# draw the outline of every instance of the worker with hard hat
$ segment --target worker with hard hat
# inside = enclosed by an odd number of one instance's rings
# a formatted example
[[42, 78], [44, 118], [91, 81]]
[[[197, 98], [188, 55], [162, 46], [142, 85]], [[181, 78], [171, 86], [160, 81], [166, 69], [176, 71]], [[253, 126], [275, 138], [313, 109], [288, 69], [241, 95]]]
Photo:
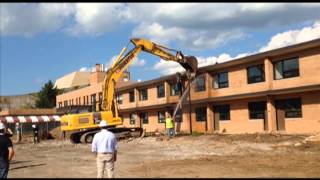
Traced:
[[165, 120], [167, 135], [169, 138], [173, 137], [175, 133], [174, 130], [174, 126], [173, 119], [172, 119], [170, 114], [168, 113], [166, 113], [167, 115]]
[[16, 142], [19, 143], [21, 141], [22, 137], [21, 131], [21, 127], [19, 122], [18, 122], [14, 125], [16, 125], [15, 128], [17, 136]]
[[0, 179], [8, 178], [7, 177], [9, 169], [9, 161], [11, 161], [14, 155], [14, 151], [13, 146], [11, 139], [7, 136], [5, 135], [6, 129], [5, 125], [1, 122], [0, 123]]
[[106, 169], [107, 173], [107, 177], [110, 178], [114, 178], [114, 163], [117, 159], [117, 140], [115, 136], [112, 132], [107, 130], [107, 123], [105, 120], [101, 120], [99, 124], [99, 126], [101, 129], [101, 131], [95, 134], [95, 135], [92, 142], [92, 152], [96, 153], [97, 167], [97, 178], [103, 178], [104, 176], [104, 172]]
[[39, 142], [39, 129], [37, 125], [35, 124], [32, 125], [33, 135], [33, 140], [34, 144], [40, 143]]

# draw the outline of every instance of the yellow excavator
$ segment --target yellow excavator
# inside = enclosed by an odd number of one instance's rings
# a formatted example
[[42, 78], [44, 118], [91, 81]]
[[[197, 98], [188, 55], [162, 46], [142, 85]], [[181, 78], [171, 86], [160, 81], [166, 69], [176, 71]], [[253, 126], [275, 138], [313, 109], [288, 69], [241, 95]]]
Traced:
[[118, 125], [122, 125], [123, 121], [119, 115], [117, 102], [115, 96], [115, 85], [117, 81], [123, 74], [123, 73], [138, 55], [142, 51], [155, 55], [166, 61], [173, 61], [179, 63], [186, 71], [187, 77], [194, 77], [197, 71], [198, 65], [197, 59], [193, 56], [184, 56], [181, 51], [177, 51], [157, 44], [151, 41], [144, 39], [133, 38], [129, 41], [135, 46], [131, 50], [127, 52], [127, 47], [124, 47], [116, 59], [107, 71], [104, 81], [102, 91], [103, 96], [102, 105], [97, 101], [95, 112], [91, 112], [76, 114], [67, 114], [61, 117], [61, 131], [65, 132], [69, 132], [71, 142], [76, 143], [91, 143], [94, 135], [100, 130], [98, 125], [101, 120], [106, 120], [110, 130], [115, 133], [116, 137], [141, 136], [143, 132], [141, 127], [130, 128], [116, 127]]

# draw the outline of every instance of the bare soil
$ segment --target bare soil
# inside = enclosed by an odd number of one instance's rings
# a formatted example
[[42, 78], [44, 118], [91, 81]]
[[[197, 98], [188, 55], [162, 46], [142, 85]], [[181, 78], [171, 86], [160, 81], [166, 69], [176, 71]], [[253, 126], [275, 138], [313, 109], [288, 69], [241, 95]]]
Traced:
[[[320, 178], [320, 145], [304, 143], [304, 139], [308, 137], [303, 135], [281, 135], [259, 134], [223, 135], [214, 134], [212, 135], [186, 136], [179, 136], [169, 140], [163, 137], [156, 137], [156, 136], [119, 141], [119, 148], [118, 159], [115, 165], [115, 177], [122, 178], [165, 178], [169, 177], [184, 178], [201, 178], [210, 177], [214, 178], [239, 177], [283, 177]], [[96, 163], [94, 155], [90, 152], [91, 148], [90, 144], [82, 144], [74, 145], [67, 141], [59, 140], [42, 140], [39, 144], [33, 145], [30, 137], [26, 138], [22, 143], [13, 145], [16, 151], [16, 155], [10, 165], [9, 178], [62, 178], [66, 177], [75, 178], [96, 178]]]

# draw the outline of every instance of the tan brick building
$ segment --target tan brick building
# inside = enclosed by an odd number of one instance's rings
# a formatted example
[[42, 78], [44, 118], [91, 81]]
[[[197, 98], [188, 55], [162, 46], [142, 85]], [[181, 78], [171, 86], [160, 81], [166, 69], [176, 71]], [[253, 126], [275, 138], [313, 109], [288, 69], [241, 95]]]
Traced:
[[[191, 123], [189, 116], [189, 105], [188, 100], [184, 101], [181, 111], [178, 115], [175, 128], [179, 132], [188, 132], [192, 131], [203, 132], [250, 133], [276, 131], [290, 133], [311, 133], [320, 132], [320, 39], [307, 42], [241, 58], [224, 63], [199, 68], [199, 75], [191, 90]], [[141, 126], [148, 132], [165, 129], [164, 120], [164, 112], [172, 112], [179, 98], [179, 94], [175, 89], [176, 75], [170, 75], [148, 81], [123, 84], [117, 87], [117, 91], [120, 111], [123, 120], [123, 126]], [[99, 101], [99, 93], [102, 88], [98, 73], [93, 73], [90, 86], [76, 90], [57, 96], [57, 108], [76, 103], [80, 105], [90, 105], [89, 97]], [[187, 81], [183, 79], [186, 86]]]

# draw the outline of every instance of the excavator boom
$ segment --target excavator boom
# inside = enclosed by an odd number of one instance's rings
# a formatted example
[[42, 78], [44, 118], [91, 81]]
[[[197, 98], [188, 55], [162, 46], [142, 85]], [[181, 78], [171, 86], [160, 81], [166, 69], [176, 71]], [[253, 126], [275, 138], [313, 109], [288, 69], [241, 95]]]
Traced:
[[[185, 68], [188, 74], [192, 76], [196, 74], [198, 65], [197, 60], [194, 56], [184, 56], [181, 51], [177, 51], [157, 44], [148, 40], [144, 39], [133, 38], [129, 41], [134, 44], [134, 48], [130, 50], [125, 54], [127, 47], [123, 48], [119, 55], [108, 70], [104, 79], [102, 91], [103, 95], [103, 99], [102, 104], [97, 103], [96, 106], [95, 112], [91, 112], [79, 114], [73, 114], [62, 116], [61, 121], [61, 131], [75, 131], [70, 137], [72, 142], [83, 142], [81, 141], [89, 142], [98, 129], [98, 124], [102, 118], [107, 121], [108, 125], [114, 127], [123, 123], [122, 119], [119, 116], [118, 111], [118, 107], [115, 96], [115, 87], [116, 83], [123, 73], [139, 54], [142, 51], [158, 56], [162, 59], [166, 61], [173, 61], [178, 63]], [[126, 132], [126, 128], [117, 128], [113, 130], [116, 131]], [[137, 130], [139, 128], [133, 128], [129, 130], [131, 131], [133, 129]]]

